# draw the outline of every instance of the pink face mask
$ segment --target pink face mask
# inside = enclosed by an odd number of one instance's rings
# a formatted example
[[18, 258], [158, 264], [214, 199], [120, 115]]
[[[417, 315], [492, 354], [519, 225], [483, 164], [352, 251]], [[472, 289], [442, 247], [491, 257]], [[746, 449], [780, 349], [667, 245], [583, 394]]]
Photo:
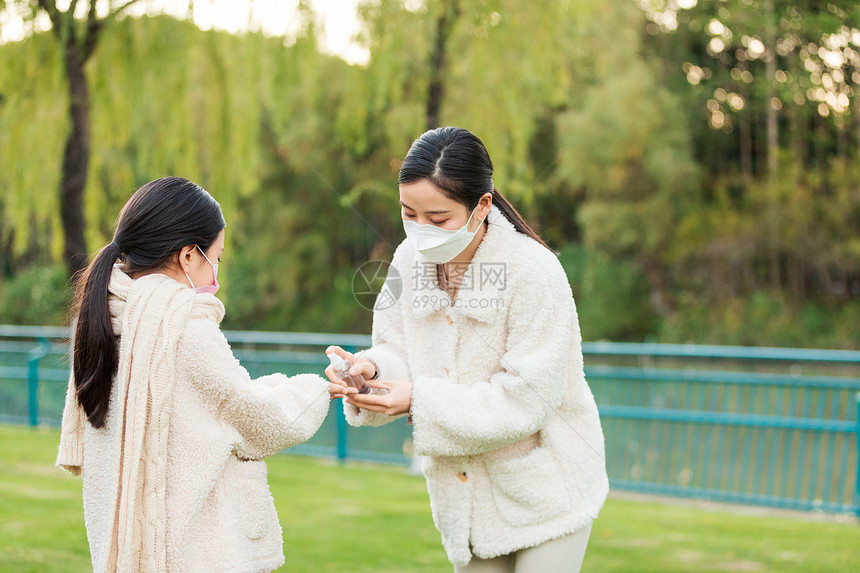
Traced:
[[194, 287], [193, 283], [187, 273], [185, 273], [188, 280], [195, 292], [200, 293], [207, 293], [215, 295], [219, 288], [219, 285], [217, 281], [218, 268], [218, 264], [213, 264], [208, 258], [200, 247], [198, 245], [197, 248], [212, 267], [213, 269], [213, 284], [204, 286]]

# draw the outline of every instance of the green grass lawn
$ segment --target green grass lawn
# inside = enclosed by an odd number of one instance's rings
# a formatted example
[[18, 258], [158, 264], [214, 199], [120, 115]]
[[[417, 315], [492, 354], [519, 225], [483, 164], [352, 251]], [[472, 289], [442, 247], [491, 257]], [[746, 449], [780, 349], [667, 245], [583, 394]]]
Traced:
[[[329, 461], [282, 455], [269, 460], [270, 483], [284, 531], [286, 562], [283, 572], [423, 572], [451, 570], [430, 517], [429, 504], [423, 478], [408, 475], [404, 469], [365, 465], [339, 466]], [[583, 570], [589, 572], [714, 572], [719, 571], [860, 572], [860, 527], [855, 523], [818, 522], [777, 516], [752, 516], [680, 505], [625, 500], [610, 498], [594, 527]], [[80, 480], [52, 466], [59, 432], [0, 425], [0, 572], [90, 572], [88, 548], [84, 530]]]

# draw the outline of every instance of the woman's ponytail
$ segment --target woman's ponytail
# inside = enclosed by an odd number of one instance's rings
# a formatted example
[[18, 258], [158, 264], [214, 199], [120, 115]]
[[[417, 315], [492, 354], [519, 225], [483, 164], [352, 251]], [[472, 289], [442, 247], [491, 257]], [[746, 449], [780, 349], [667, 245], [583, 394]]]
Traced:
[[114, 264], [121, 253], [120, 247], [113, 241], [100, 250], [94, 259], [78, 278], [76, 285], [76, 319], [73, 342], [73, 373], [78, 401], [83, 408], [90, 423], [97, 429], [104, 426], [108, 408], [112, 379], [117, 370], [119, 354], [117, 341], [112, 325], [108, 301], [108, 287]]
[[492, 193], [492, 203], [497, 206], [501, 212], [513, 225], [517, 231], [530, 237], [551, 251], [555, 252], [543, 240], [525, 221], [523, 218], [508, 200], [494, 187]]

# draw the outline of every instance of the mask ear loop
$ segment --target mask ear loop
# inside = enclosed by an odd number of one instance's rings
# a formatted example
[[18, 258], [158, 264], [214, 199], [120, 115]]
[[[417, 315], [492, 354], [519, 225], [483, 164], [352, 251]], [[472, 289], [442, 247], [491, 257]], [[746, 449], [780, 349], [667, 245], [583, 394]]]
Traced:
[[210, 261], [201, 248], [197, 245], [197, 249], [200, 250], [201, 254], [205, 257], [204, 258], [210, 265], [213, 269], [213, 278], [217, 283], [217, 266]]
[[[472, 217], [477, 209], [477, 204], [475, 208], [471, 213], [469, 219], [467, 220], [466, 227], [466, 231], [469, 232], [468, 227]], [[482, 223], [483, 225], [484, 221], [486, 221], [489, 216], [489, 211], [486, 216], [482, 220], [476, 228], [475, 233], [480, 227]], [[492, 207], [492, 202], [491, 205]]]
[[[477, 209], [478, 205], [476, 205], [476, 206], [470, 213], [470, 215], [464, 227], [467, 233], [471, 233], [468, 228], [472, 218], [474, 215]], [[477, 228], [480, 227], [480, 223], [478, 227], [476, 227], [476, 231], [477, 233]]]
[[[217, 282], [217, 270], [215, 270], [215, 267], [208, 258], [203, 251], [198, 245], [194, 245], [200, 252], [206, 261], [213, 267], [213, 272], [214, 278]], [[183, 271], [187, 279], [190, 284], [192, 289], [196, 288], [193, 283], [193, 282], [187, 272]]]

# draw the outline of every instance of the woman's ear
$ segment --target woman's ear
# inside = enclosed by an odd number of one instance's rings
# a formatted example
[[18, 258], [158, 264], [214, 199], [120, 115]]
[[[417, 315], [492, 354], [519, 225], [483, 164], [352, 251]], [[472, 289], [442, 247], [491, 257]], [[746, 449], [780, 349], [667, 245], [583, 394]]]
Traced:
[[490, 209], [492, 205], [492, 193], [486, 193], [480, 198], [478, 207], [479, 207], [480, 220], [484, 220], [488, 216]]

